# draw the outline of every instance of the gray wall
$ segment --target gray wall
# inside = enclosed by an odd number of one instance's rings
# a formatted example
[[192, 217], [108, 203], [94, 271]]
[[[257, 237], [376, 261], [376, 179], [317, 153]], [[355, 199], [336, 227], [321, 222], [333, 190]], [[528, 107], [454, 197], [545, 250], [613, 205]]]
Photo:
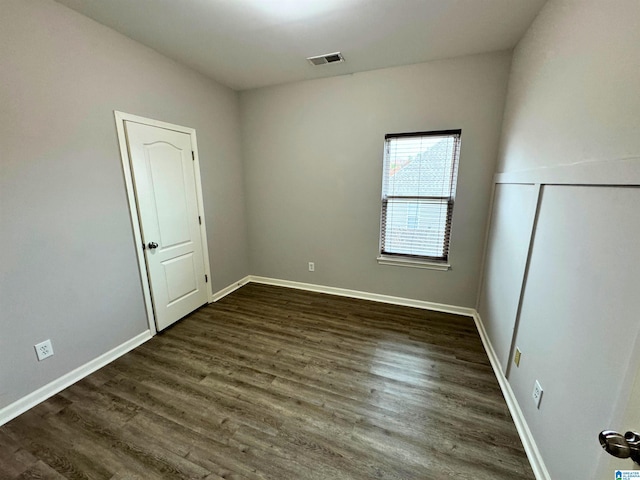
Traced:
[[483, 272], [485, 284], [481, 290], [478, 309], [483, 319], [483, 323], [503, 371], [507, 372], [513, 335], [515, 331], [522, 284], [525, 274], [531, 237], [536, 211], [538, 188], [534, 185], [520, 185], [500, 184], [495, 187], [493, 203], [490, 234], [488, 239], [486, 257]]
[[[0, 409], [147, 329], [112, 110], [118, 110], [197, 128], [198, 134], [214, 291], [252, 274], [473, 307], [479, 278], [483, 238], [510, 61], [509, 53], [482, 55], [255, 90], [237, 94], [51, 1], [2, 0], [0, 23], [0, 167]], [[637, 352], [614, 357], [622, 348], [632, 349], [636, 331], [638, 254], [629, 240], [638, 239], [638, 189], [544, 187], [519, 325], [516, 318], [519, 289], [504, 280], [523, 276], [527, 225], [531, 199], [525, 192], [521, 210], [508, 199], [519, 201], [518, 186], [499, 187], [481, 299], [494, 301], [494, 309], [482, 309], [483, 319], [506, 367], [512, 336], [524, 352], [522, 367], [511, 371], [508, 377], [554, 478], [593, 478], [597, 464], [609, 466], [591, 435], [615, 418], [637, 421], [637, 406], [620, 379], [637, 379]], [[497, 171], [508, 172], [580, 162], [640, 157], [640, 96], [636, 94], [640, 79], [640, 4], [634, 0], [550, 1], [515, 51]], [[377, 265], [382, 149], [384, 133], [450, 128], [463, 128], [462, 155], [451, 250], [452, 271], [444, 272]], [[52, 338], [56, 356], [40, 364], [36, 361], [32, 345], [46, 338]], [[529, 395], [535, 378], [546, 388], [541, 410], [532, 409]], [[599, 258], [611, 238], [592, 235], [605, 227], [613, 230], [614, 263]], [[584, 206], [593, 210], [620, 207], [617, 217], [597, 219]], [[514, 251], [500, 257], [504, 235], [515, 235]], [[617, 398], [610, 404], [628, 404], [626, 411], [607, 411], [607, 394]], [[307, 261], [316, 261], [316, 273], [307, 272]], [[559, 241], [564, 255], [551, 256]], [[495, 318], [506, 317], [506, 332]], [[593, 361], [604, 351], [606, 364]], [[248, 213], [245, 233], [244, 194]], [[614, 428], [640, 428], [622, 424]]]
[[[525, 182], [529, 174], [533, 183], [546, 176], [538, 211], [519, 318], [509, 318], [521, 289], [502, 290], [503, 278], [522, 262], [522, 248], [511, 250], [494, 248], [512, 236], [518, 237], [523, 214], [503, 203], [507, 198], [496, 197], [479, 309], [497, 351], [508, 354], [512, 338], [495, 329], [516, 327], [513, 341], [523, 352], [520, 369], [510, 365], [508, 378], [552, 478], [613, 478], [612, 470], [603, 467], [631, 468], [631, 461], [610, 462], [597, 443], [597, 432], [608, 427], [619, 429], [640, 428], [640, 425], [611, 424], [617, 419], [632, 417], [628, 411], [639, 407], [637, 399], [629, 404], [630, 388], [638, 368], [637, 339], [640, 330], [638, 288], [640, 220], [640, 187], [597, 186], [611, 169], [629, 169], [636, 182], [640, 175], [640, 94], [640, 2], [629, 0], [606, 2], [598, 0], [550, 0], [514, 52], [497, 170]], [[535, 379], [539, 379], [545, 391], [539, 411], [530, 398]], [[527, 185], [498, 186], [511, 189], [511, 200], [528, 198]], [[562, 185], [553, 185], [557, 166], [562, 166]], [[491, 300], [504, 298], [499, 308], [491, 308]], [[571, 171], [576, 184], [571, 186]]]
[[[428, 63], [247, 91], [240, 94], [251, 267], [253, 274], [468, 307], [475, 306], [492, 176], [494, 169], [510, 59], [510, 53], [497, 53]], [[450, 253], [451, 271], [445, 272], [377, 264], [379, 232], [382, 163], [384, 134], [391, 133], [436, 130], [462, 128], [462, 147]], [[308, 261], [315, 261], [315, 273], [307, 272]]]
[[640, 97], [637, 91], [640, 79], [640, 4], [637, 0], [551, 0], [544, 7], [536, 20], [515, 50], [509, 82], [509, 90], [502, 133], [501, 150], [497, 171], [502, 172], [545, 167], [582, 161], [609, 160], [638, 156], [640, 149], [639, 125]]
[[[597, 440], [598, 432], [612, 427], [617, 398], [621, 395], [636, 336], [640, 329], [637, 313], [640, 309], [637, 278], [640, 267], [640, 251], [637, 240], [640, 234], [640, 217], [636, 214], [640, 199], [640, 188], [548, 185], [543, 192], [515, 341], [523, 353], [519, 368], [511, 368], [508, 378], [551, 474], [552, 478], [599, 478], [594, 475], [598, 462], [607, 459]], [[541, 408], [537, 410], [530, 396], [537, 378], [545, 391]]]
[[[3, 0], [0, 18], [0, 144], [1, 165], [0, 186], [0, 294], [0, 408], [16, 400], [146, 330], [146, 318], [113, 115], [113, 109], [196, 128], [198, 136], [214, 292], [248, 274], [239, 133], [237, 94], [54, 2], [38, 0]], [[33, 344], [51, 338], [56, 355], [38, 364]]]

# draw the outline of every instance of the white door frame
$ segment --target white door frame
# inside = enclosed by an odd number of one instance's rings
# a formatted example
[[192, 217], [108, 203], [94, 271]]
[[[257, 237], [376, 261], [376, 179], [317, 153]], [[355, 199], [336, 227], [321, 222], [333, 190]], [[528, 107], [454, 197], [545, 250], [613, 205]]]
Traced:
[[149, 328], [152, 336], [157, 333], [147, 267], [143, 247], [141, 228], [141, 223], [137, 206], [124, 121], [128, 121], [175, 131], [190, 135], [192, 148], [194, 153], [194, 165], [195, 179], [198, 208], [202, 218], [201, 235], [205, 273], [210, 281], [206, 284], [208, 303], [213, 302], [212, 283], [210, 268], [201, 181], [197, 143], [195, 129], [146, 118], [118, 111], [114, 111], [118, 139], [132, 226], [141, 281]]

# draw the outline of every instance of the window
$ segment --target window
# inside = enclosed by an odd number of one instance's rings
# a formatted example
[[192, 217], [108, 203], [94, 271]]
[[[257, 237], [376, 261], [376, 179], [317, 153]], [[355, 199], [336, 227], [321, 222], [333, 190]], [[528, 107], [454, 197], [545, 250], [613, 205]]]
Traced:
[[460, 148], [461, 130], [441, 131], [385, 135], [385, 144], [383, 174], [380, 246], [379, 263], [419, 265], [433, 263], [448, 267], [449, 244]]

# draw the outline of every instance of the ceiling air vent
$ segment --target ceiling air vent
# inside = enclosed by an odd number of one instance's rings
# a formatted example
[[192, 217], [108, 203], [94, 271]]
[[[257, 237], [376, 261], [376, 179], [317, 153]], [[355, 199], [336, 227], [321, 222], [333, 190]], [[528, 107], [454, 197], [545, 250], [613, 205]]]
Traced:
[[345, 62], [344, 58], [340, 52], [332, 53], [318, 56], [308, 57], [307, 59], [311, 64], [316, 66], [321, 65], [332, 63], [341, 62]]

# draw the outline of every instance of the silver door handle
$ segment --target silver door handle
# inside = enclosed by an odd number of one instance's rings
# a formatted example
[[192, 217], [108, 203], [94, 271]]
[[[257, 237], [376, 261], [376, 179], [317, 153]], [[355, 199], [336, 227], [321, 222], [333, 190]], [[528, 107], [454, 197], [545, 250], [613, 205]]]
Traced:
[[614, 431], [607, 430], [601, 432], [599, 435], [599, 440], [601, 445], [605, 451], [613, 456], [620, 458], [630, 458], [636, 463], [640, 465], [640, 433], [629, 431], [623, 435]]
[[158, 247], [158, 244], [155, 242], [149, 242], [148, 244], [148, 248], [150, 249], [154, 249]]

